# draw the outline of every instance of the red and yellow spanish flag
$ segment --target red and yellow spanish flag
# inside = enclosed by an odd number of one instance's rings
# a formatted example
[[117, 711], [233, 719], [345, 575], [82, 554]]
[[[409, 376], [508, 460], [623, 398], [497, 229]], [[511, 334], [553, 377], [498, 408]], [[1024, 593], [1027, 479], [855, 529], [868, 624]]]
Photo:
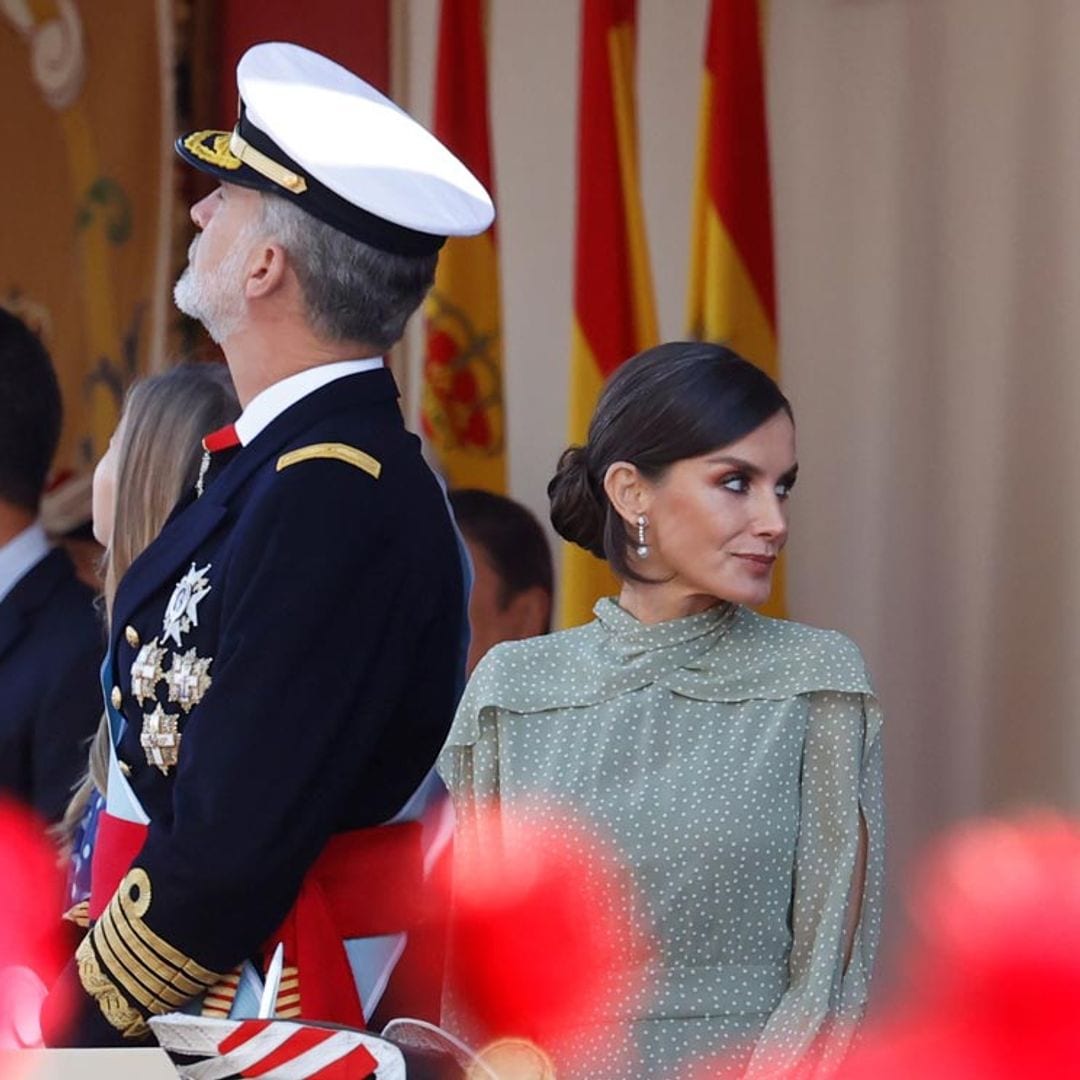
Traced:
[[[777, 329], [762, 35], [763, 10], [757, 0], [712, 0], [705, 54], [705, 67], [699, 119], [696, 185], [692, 223], [688, 321], [691, 337], [724, 343], [778, 379]], [[772, 598], [764, 610], [771, 615], [784, 614], [783, 564], [779, 564]]]
[[[578, 179], [574, 309], [568, 434], [572, 443], [583, 443], [603, 381], [626, 359], [657, 342], [656, 318], [637, 166], [636, 108], [634, 86], [636, 0], [584, 0], [579, 118]], [[561, 622], [565, 627], [588, 621], [596, 598], [618, 590], [607, 565], [573, 545], [565, 545], [562, 569]]]
[[[506, 466], [500, 297], [496, 234], [494, 227], [480, 236], [450, 238], [441, 252], [434, 286], [425, 303], [427, 334], [421, 413], [424, 432], [450, 487], [476, 487], [499, 493], [506, 492]], [[489, 127], [483, 0], [441, 0], [433, 131], [470, 169], [494, 196]]]

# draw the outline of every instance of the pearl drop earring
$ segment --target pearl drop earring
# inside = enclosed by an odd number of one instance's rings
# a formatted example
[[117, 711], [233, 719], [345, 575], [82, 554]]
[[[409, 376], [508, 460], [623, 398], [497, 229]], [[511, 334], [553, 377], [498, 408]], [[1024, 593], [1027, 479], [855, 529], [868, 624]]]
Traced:
[[649, 553], [649, 547], [646, 541], [646, 536], [647, 518], [643, 515], [639, 515], [637, 519], [637, 542], [636, 553], [639, 558], [644, 559], [648, 557]]

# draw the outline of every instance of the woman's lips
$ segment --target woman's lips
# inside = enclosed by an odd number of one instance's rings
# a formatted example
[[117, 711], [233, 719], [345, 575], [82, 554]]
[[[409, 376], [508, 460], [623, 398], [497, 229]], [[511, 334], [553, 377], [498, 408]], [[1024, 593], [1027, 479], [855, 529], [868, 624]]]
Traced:
[[766, 574], [771, 570], [776, 560], [776, 556], [771, 555], [740, 553], [735, 556], [747, 563], [748, 567], [752, 572], [760, 574]]

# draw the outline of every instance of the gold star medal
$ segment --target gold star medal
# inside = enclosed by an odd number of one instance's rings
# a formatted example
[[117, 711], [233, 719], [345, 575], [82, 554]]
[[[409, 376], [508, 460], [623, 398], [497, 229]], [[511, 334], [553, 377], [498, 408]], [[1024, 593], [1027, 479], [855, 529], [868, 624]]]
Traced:
[[164, 615], [162, 641], [166, 641], [171, 638], [178, 648], [182, 646], [182, 635], [188, 632], [192, 626], [198, 626], [197, 607], [202, 600], [211, 590], [211, 586], [206, 576], [212, 564], [197, 569], [193, 561], [188, 571], [175, 586]]
[[212, 682], [208, 671], [213, 658], [199, 658], [193, 648], [182, 654], [175, 654], [170, 669], [164, 676], [168, 687], [168, 699], [170, 703], [178, 703], [186, 714], [199, 703]]
[[140, 743], [145, 752], [148, 764], [155, 766], [167, 777], [170, 768], [176, 767], [182, 734], [178, 728], [178, 717], [165, 713], [159, 703], [151, 714], [144, 714]]

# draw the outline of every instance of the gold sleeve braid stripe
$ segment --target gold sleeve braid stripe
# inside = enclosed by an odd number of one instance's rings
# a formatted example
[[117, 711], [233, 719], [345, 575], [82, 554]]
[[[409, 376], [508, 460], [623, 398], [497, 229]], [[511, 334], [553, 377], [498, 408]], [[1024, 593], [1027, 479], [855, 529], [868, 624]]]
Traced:
[[381, 473], [381, 463], [375, 458], [363, 451], [349, 445], [340, 443], [319, 443], [300, 448], [281, 455], [277, 462], [276, 470], [280, 472], [284, 469], [301, 462], [318, 459], [336, 459], [350, 464], [378, 480]]
[[119, 902], [119, 909], [131, 931], [136, 950], [151, 950], [161, 961], [194, 980], [204, 989], [220, 980], [224, 974], [204, 967], [153, 932], [143, 920], [150, 907], [152, 895], [149, 876], [140, 867], [129, 871], [107, 910], [113, 910]]
[[150, 907], [152, 894], [149, 876], [139, 867], [128, 873], [108, 907], [84, 942], [92, 947], [95, 971], [89, 968], [92, 985], [84, 978], [83, 983], [89, 994], [96, 998], [107, 1019], [115, 1026], [114, 1014], [127, 1024], [127, 1013], [118, 1013], [112, 997], [118, 992], [151, 1015], [174, 1010], [221, 980], [223, 976], [200, 965], [155, 934], [145, 923], [144, 917]]
[[275, 1015], [283, 1019], [299, 1018], [301, 1012], [300, 997], [299, 970], [294, 966], [284, 966], [275, 1004]]
[[161, 974], [142, 963], [120, 940], [114, 929], [113, 922], [106, 913], [95, 927], [92, 936], [94, 945], [103, 964], [115, 977], [126, 993], [151, 1014], [177, 1008], [197, 992], [198, 988], [188, 992], [170, 987]]
[[202, 1017], [228, 1018], [238, 990], [242, 964], [232, 972], [226, 975], [205, 994], [202, 1006]]

